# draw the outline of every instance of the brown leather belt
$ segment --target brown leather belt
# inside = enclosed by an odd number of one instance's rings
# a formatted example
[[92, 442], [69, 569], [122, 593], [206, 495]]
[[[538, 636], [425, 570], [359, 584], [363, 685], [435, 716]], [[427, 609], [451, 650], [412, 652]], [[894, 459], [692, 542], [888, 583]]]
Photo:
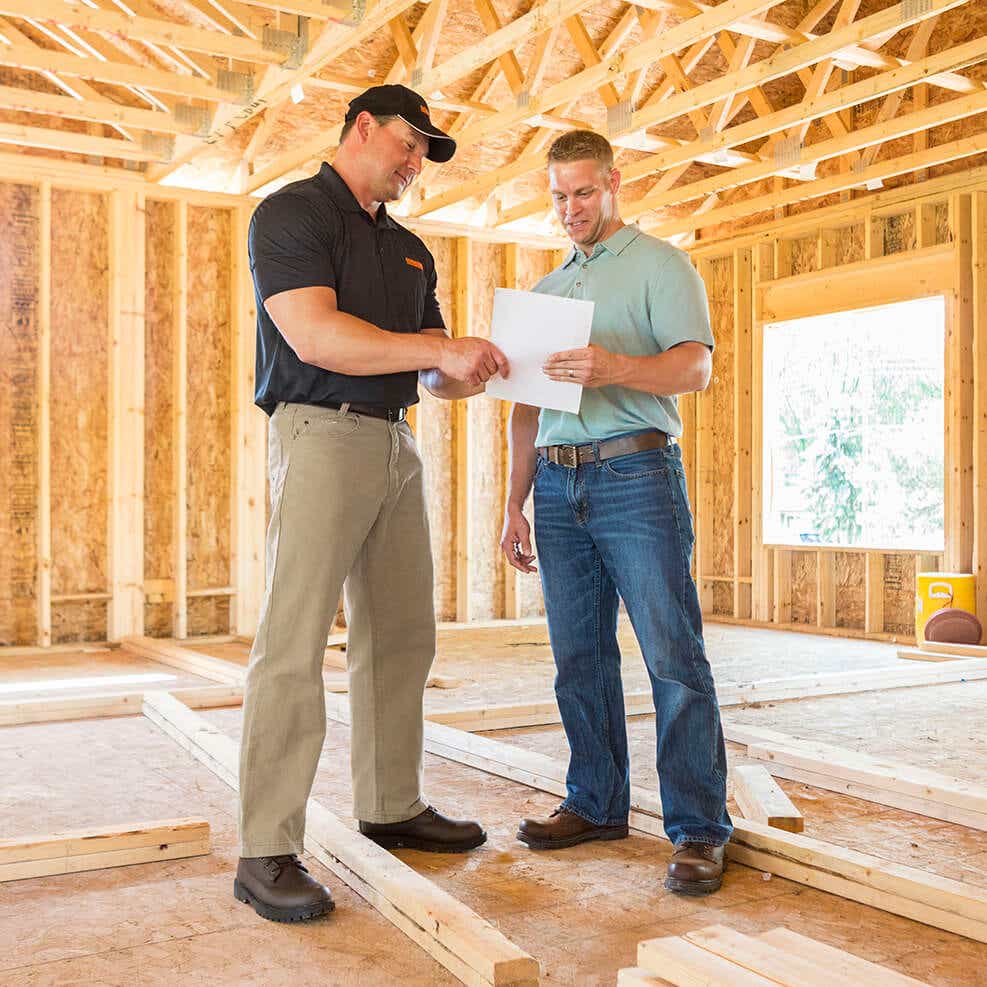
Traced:
[[666, 433], [655, 430], [592, 443], [577, 445], [559, 445], [537, 448], [540, 457], [558, 465], [574, 468], [581, 464], [596, 462], [641, 451], [664, 448], [670, 444], [670, 438]]
[[[386, 420], [390, 422], [401, 422], [407, 419], [407, 408], [402, 406], [396, 407], [386, 407], [349, 403], [347, 410], [355, 414]], [[344, 406], [334, 402], [326, 402], [321, 406], [339, 410]]]

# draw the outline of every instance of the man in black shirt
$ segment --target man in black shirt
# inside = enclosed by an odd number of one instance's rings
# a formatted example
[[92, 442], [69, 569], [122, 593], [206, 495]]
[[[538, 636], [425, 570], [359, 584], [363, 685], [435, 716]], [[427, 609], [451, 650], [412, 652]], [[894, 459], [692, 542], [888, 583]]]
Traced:
[[400, 198], [420, 171], [423, 157], [442, 162], [451, 159], [456, 143], [431, 123], [425, 101], [403, 86], [379, 86], [350, 103], [336, 157], [313, 177], [284, 187], [260, 203], [250, 223], [249, 247], [258, 311], [256, 403], [271, 416], [269, 438], [271, 517], [268, 534], [266, 594], [247, 676], [240, 767], [240, 860], [233, 892], [267, 919], [296, 922], [332, 911], [332, 895], [301, 866], [306, 806], [326, 731], [322, 670], [326, 640], [344, 581], [346, 592], [351, 711], [351, 762], [355, 814], [361, 832], [381, 845], [450, 852], [472, 849], [487, 839], [479, 823], [448, 819], [431, 808], [422, 796], [422, 696], [435, 649], [432, 567], [420, 460], [405, 412], [416, 400], [419, 379], [438, 398], [463, 398], [479, 392], [492, 374], [509, 370], [502, 352], [483, 338], [449, 339], [437, 303], [435, 262], [423, 242], [388, 216], [384, 203]]

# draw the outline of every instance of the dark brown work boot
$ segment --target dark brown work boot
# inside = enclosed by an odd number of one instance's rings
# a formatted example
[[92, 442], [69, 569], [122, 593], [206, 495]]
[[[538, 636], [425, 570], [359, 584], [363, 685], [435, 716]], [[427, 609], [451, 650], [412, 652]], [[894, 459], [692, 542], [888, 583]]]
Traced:
[[725, 848], [721, 846], [713, 846], [697, 842], [685, 841], [676, 846], [668, 866], [665, 888], [672, 891], [693, 896], [701, 896], [714, 892], [720, 888], [725, 864]]
[[330, 913], [335, 907], [330, 891], [311, 876], [295, 854], [270, 857], [240, 858], [234, 885], [234, 896], [240, 901], [251, 905], [260, 917], [279, 922], [295, 922], [318, 917]]
[[621, 825], [598, 825], [583, 818], [561, 806], [546, 820], [522, 819], [516, 838], [533, 849], [559, 849], [569, 847], [592, 840], [618, 840], [628, 837], [628, 827], [626, 823]]
[[385, 849], [406, 848], [432, 852], [456, 853], [471, 850], [486, 842], [487, 835], [478, 822], [453, 820], [443, 816], [430, 806], [417, 816], [409, 820], [393, 823], [381, 823], [359, 822], [359, 832]]

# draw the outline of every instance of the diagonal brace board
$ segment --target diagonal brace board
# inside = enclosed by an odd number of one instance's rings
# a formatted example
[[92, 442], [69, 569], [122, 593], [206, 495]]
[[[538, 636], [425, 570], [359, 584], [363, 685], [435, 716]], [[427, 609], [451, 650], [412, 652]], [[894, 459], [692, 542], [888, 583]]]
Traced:
[[[395, 857], [349, 828], [317, 801], [310, 798], [307, 813], [306, 849], [360, 894], [392, 922], [466, 984], [527, 987], [538, 983], [539, 964], [508, 940], [489, 923]], [[144, 714], [229, 785], [237, 789], [238, 744], [165, 692], [145, 693]]]

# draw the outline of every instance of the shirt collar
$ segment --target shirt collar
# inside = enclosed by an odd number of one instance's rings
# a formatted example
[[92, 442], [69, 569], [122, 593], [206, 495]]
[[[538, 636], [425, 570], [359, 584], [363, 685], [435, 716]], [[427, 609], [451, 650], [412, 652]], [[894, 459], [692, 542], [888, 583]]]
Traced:
[[[597, 244], [589, 256], [594, 256], [604, 250], [615, 256], [620, 255], [625, 248], [639, 236], [641, 231], [637, 225], [632, 224], [623, 226], [607, 239]], [[581, 249], [572, 246], [562, 265], [563, 269], [578, 257], [585, 258], [586, 256]]]
[[[329, 163], [323, 161], [319, 173], [319, 177], [331, 197], [338, 206], [348, 212], [361, 213], [371, 222], [370, 216], [363, 208], [343, 178]], [[394, 228], [398, 225], [388, 215], [385, 205], [381, 203], [377, 212], [376, 225]]]

